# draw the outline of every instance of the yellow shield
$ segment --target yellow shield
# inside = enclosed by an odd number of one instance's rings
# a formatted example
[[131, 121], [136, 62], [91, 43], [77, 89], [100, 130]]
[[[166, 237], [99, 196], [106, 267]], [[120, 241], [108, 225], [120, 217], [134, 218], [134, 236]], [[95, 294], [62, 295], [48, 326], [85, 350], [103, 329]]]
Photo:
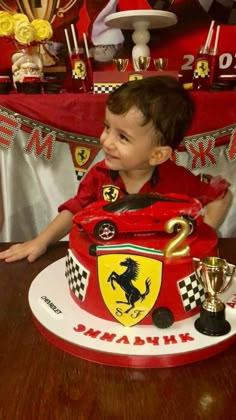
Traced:
[[81, 167], [85, 165], [89, 159], [90, 155], [90, 149], [89, 149], [85, 147], [77, 146], [79, 147], [76, 147], [74, 152], [75, 156], [76, 163], [77, 163], [79, 167]]
[[150, 312], [154, 305], [158, 296], [160, 290], [162, 274], [162, 262], [154, 257], [143, 255], [126, 253], [112, 254], [98, 255], [97, 263], [98, 271], [98, 279], [101, 293], [104, 302], [109, 311], [118, 322], [125, 326], [132, 326], [137, 324]]
[[131, 81], [142, 79], [143, 79], [143, 75], [139, 73], [132, 73], [134, 74], [130, 74], [128, 77], [128, 80]]
[[73, 66], [72, 73], [73, 77], [81, 78], [81, 79], [85, 78], [86, 72], [86, 68], [85, 64], [82, 60], [78, 59], [74, 61]]
[[209, 71], [209, 65], [207, 59], [206, 59], [203, 58], [198, 60], [196, 66], [196, 71], [195, 69], [196, 74], [200, 76], [201, 77], [206, 77], [208, 75]]
[[119, 193], [119, 187], [117, 187], [113, 185], [105, 185], [101, 188], [103, 188], [103, 193], [102, 191], [103, 197], [103, 199], [107, 201], [111, 201], [112, 202], [117, 200]]

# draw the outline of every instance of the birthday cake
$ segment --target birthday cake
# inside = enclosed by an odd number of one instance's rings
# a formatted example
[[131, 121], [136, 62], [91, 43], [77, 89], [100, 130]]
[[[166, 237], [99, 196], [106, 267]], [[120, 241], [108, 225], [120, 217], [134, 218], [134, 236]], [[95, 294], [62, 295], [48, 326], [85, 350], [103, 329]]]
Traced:
[[199, 281], [199, 268], [194, 266], [194, 260], [217, 255], [217, 237], [215, 231], [203, 222], [200, 203], [195, 199], [183, 195], [135, 194], [123, 197], [112, 203], [98, 202], [91, 205], [74, 216], [70, 237], [65, 271], [71, 297], [80, 308], [96, 317], [111, 321], [116, 321], [123, 326], [130, 327], [134, 325], [155, 325], [161, 328], [167, 328], [175, 322], [191, 317], [200, 311], [200, 306], [205, 298], [204, 288]]

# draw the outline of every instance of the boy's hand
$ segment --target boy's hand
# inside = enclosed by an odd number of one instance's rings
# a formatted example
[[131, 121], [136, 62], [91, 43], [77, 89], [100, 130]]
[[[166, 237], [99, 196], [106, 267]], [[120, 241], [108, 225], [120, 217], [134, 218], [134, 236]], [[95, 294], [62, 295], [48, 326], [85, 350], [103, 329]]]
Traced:
[[47, 248], [38, 238], [22, 243], [13, 245], [11, 247], [4, 251], [0, 252], [0, 260], [5, 260], [5, 262], [12, 262], [26, 258], [30, 262], [31, 262], [35, 261], [38, 257], [42, 255], [46, 252]]

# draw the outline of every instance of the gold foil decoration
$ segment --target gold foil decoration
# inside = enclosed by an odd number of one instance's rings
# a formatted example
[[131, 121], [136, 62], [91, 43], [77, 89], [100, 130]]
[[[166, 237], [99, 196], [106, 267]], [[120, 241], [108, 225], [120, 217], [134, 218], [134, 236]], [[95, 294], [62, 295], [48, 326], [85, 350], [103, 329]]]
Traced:
[[169, 241], [168, 242], [164, 248], [164, 254], [166, 258], [184, 256], [189, 254], [189, 246], [186, 244], [184, 244], [185, 239], [187, 238], [190, 232], [190, 228], [189, 224], [186, 219], [185, 219], [181, 217], [176, 217], [167, 221], [165, 225], [165, 231], [172, 234], [176, 225], [180, 228], [179, 229], [176, 235]]

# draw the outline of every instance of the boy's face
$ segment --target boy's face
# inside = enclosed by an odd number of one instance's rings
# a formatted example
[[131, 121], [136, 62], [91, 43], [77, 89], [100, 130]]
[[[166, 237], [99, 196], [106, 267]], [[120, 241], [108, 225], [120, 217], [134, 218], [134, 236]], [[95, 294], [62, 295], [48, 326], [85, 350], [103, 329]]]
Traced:
[[108, 168], [114, 170], [122, 170], [126, 171], [144, 169], [151, 167], [150, 160], [152, 153], [156, 146], [154, 141], [155, 135], [153, 127], [151, 123], [142, 126], [143, 117], [141, 111], [134, 107], [133, 107], [124, 115], [113, 114], [107, 108], [106, 110], [104, 124], [104, 129], [100, 137], [100, 141], [105, 157], [105, 162]]

